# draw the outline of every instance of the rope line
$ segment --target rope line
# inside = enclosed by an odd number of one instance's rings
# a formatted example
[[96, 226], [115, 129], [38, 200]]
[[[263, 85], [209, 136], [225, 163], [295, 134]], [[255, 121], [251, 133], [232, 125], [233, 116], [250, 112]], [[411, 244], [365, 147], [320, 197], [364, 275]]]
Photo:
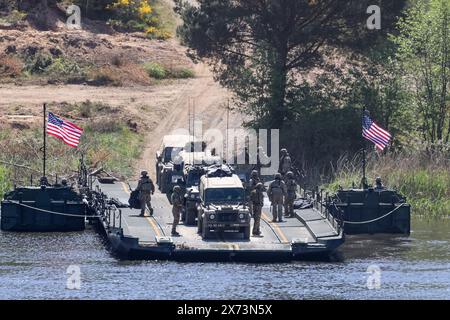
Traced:
[[24, 204], [17, 201], [9, 200], [12, 203], [17, 204], [23, 207], [35, 210], [41, 212], [57, 215], [63, 216], [74, 217], [79, 217], [77, 218], [84, 217], [101, 217], [101, 215], [99, 215], [87, 216], [86, 214], [82, 215], [71, 214], [58, 212], [48, 210], [35, 207]]
[[[406, 203], [402, 203], [402, 204], [386, 214], [382, 216], [371, 220], [363, 221], [357, 221], [359, 222], [351, 221], [344, 221], [344, 224], [357, 225], [363, 224], [367, 224], [375, 222], [383, 219], [397, 211], [397, 210], [405, 205], [406, 205]], [[333, 204], [337, 210], [341, 210], [338, 208], [337, 208], [336, 204], [333, 203]]]

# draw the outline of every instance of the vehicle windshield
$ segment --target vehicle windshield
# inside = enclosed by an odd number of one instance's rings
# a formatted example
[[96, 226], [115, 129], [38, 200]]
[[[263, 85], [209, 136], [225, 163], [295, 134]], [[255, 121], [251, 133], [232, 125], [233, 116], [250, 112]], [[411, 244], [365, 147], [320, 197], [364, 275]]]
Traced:
[[167, 147], [164, 149], [163, 162], [169, 162], [173, 160], [183, 149], [182, 147]]
[[187, 187], [198, 186], [199, 186], [200, 182], [200, 179], [202, 175], [202, 172], [199, 170], [194, 170], [190, 171], [187, 178], [186, 185]]
[[244, 201], [244, 189], [242, 188], [215, 188], [213, 189], [207, 189], [205, 193], [205, 202], [209, 203], [220, 202], [236, 202], [238, 203]]

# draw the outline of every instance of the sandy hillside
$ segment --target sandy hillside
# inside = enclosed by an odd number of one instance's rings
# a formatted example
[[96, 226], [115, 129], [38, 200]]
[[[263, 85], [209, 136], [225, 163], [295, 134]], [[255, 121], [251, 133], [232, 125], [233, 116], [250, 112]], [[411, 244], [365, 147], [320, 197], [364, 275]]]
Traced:
[[[211, 128], [218, 128], [224, 130], [226, 126], [226, 109], [229, 93], [214, 81], [211, 74], [205, 65], [200, 64], [195, 67], [197, 76], [193, 79], [175, 81], [147, 87], [136, 86], [130, 87], [96, 87], [77, 85], [54, 86], [50, 85], [40, 86], [17, 86], [10, 84], [0, 86], [0, 122], [5, 123], [13, 121], [41, 121], [41, 106], [43, 102], [60, 103], [74, 103], [88, 100], [101, 102], [122, 108], [125, 114], [140, 119], [146, 135], [143, 158], [137, 161], [136, 170], [147, 168], [150, 172], [154, 172], [154, 156], [163, 136], [173, 130], [188, 127], [188, 109], [189, 101], [194, 99], [196, 107], [196, 119], [204, 122], [204, 130]], [[240, 127], [242, 115], [230, 114], [230, 127]]]

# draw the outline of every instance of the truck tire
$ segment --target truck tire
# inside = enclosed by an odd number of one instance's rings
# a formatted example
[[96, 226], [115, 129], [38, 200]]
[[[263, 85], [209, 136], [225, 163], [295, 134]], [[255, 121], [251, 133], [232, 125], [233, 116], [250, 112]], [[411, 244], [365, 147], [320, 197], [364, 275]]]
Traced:
[[196, 217], [197, 214], [196, 211], [191, 208], [192, 209], [186, 209], [185, 218], [185, 224], [191, 226], [195, 225]]
[[250, 238], [250, 231], [251, 227], [249, 225], [248, 227], [244, 227], [244, 230], [243, 235], [245, 240], [249, 240]]
[[211, 234], [204, 225], [203, 227], [202, 225], [202, 238], [204, 239], [208, 239], [210, 238], [210, 234]]
[[164, 178], [164, 176], [161, 177], [160, 185], [160, 189], [161, 193], [165, 194], [166, 192], [167, 194], [167, 184]]
[[200, 234], [202, 233], [202, 220], [199, 216], [197, 224], [197, 233]]

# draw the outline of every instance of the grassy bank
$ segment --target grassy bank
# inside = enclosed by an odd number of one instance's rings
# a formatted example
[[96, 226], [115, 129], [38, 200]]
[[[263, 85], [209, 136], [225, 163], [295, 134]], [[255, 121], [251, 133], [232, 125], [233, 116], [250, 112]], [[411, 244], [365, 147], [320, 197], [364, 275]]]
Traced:
[[11, 185], [10, 176], [10, 172], [6, 167], [0, 166], [0, 198], [3, 198], [4, 193], [11, 189]]
[[[414, 215], [428, 218], [445, 217], [450, 217], [450, 159], [448, 155], [444, 153], [439, 153], [430, 155], [425, 152], [416, 152], [414, 153], [405, 153], [385, 155], [380, 157], [373, 153], [368, 159], [367, 174], [369, 184], [374, 184], [374, 180], [378, 176], [382, 177], [384, 184], [394, 188], [407, 197], [408, 202], [412, 205], [412, 212]], [[361, 178], [361, 159], [357, 157], [352, 159], [344, 158], [340, 161], [332, 182], [324, 186], [327, 190], [332, 192], [337, 190], [339, 186], [348, 187], [354, 184], [359, 185]]]
[[[101, 167], [118, 177], [128, 177], [133, 174], [133, 164], [141, 154], [143, 142], [143, 135], [139, 131], [136, 124], [127, 117], [121, 109], [102, 104], [87, 101], [79, 104], [50, 105], [49, 109], [62, 116], [75, 122], [85, 130], [78, 149], [71, 148], [56, 138], [48, 136], [47, 141], [47, 168], [49, 177], [52, 182], [55, 176], [75, 177], [81, 154], [85, 154], [87, 164], [92, 170]], [[9, 124], [9, 128], [5, 126], [0, 130], [0, 193], [9, 188], [14, 184], [29, 184], [31, 174], [37, 180], [41, 173], [42, 161], [42, 153], [40, 149], [43, 144], [42, 131], [39, 122], [19, 125], [13, 122]]]

